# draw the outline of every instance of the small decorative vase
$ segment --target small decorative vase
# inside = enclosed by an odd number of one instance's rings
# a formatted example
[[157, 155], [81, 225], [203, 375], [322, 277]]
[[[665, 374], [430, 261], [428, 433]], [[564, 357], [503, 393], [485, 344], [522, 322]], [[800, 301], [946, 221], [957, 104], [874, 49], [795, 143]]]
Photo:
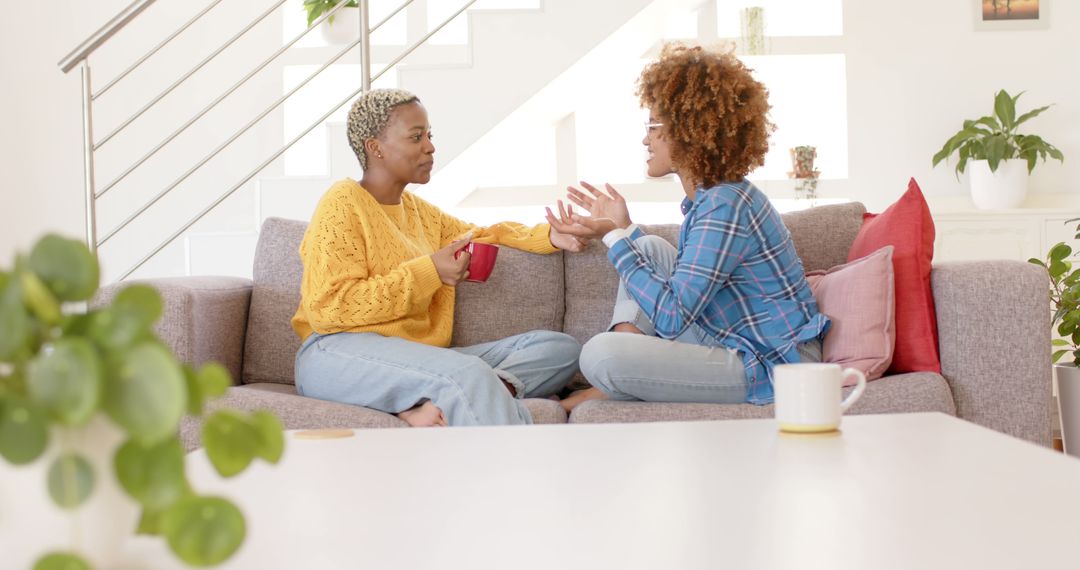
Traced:
[[320, 32], [323, 39], [330, 45], [345, 45], [359, 38], [359, 8], [346, 6], [340, 9], [320, 24]]
[[816, 147], [804, 145], [789, 149], [793, 169], [787, 176], [796, 180], [795, 192], [796, 198], [803, 198], [812, 199], [816, 198], [816, 189], [820, 172], [814, 168], [814, 162], [816, 158]]
[[1021, 159], [1007, 159], [1000, 162], [996, 171], [991, 172], [988, 161], [984, 160], [972, 160], [968, 162], [968, 171], [971, 194], [974, 205], [979, 209], [1010, 209], [1019, 207], [1026, 197], [1028, 180], [1027, 160]]

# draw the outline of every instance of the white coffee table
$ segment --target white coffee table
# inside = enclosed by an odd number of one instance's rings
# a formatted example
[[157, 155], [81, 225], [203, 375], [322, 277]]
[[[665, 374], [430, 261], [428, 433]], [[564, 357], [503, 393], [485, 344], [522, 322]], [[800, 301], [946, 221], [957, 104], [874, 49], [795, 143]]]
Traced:
[[[325, 440], [289, 440], [285, 457], [277, 467], [258, 465], [233, 480], [219, 480], [200, 451], [190, 455], [190, 475], [197, 490], [233, 497], [246, 513], [250, 532], [242, 549], [222, 569], [550, 569], [554, 568], [685, 569], [809, 569], [1002, 569], [1075, 567], [1080, 564], [1080, 461], [939, 413], [845, 417], [842, 432], [832, 436], [779, 435], [772, 420], [708, 422], [357, 431], [353, 437]], [[154, 568], [182, 567], [157, 558]]]

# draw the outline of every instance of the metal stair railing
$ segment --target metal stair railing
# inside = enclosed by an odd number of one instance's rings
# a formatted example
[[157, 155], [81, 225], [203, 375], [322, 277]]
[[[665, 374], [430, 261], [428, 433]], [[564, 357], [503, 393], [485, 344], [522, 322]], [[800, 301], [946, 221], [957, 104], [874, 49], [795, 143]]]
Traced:
[[99, 141], [95, 141], [93, 135], [93, 102], [221, 2], [215, 0], [109, 82], [97, 92], [93, 91], [89, 57], [112, 37], [130, 23], [156, 0], [136, 0], [77, 47], [57, 64], [65, 74], [78, 66], [81, 77], [84, 179], [86, 206], [86, 228], [87, 244], [96, 256], [99, 248], [278, 107], [291, 96], [351, 50], [360, 46], [361, 86], [271, 155], [132, 266], [120, 275], [119, 280], [124, 280], [183, 234], [206, 215], [339, 109], [360, 94], [369, 90], [372, 82], [399, 63], [471, 6], [477, 0], [468, 0], [461, 8], [403, 51], [375, 75], [371, 74], [370, 49], [370, 34], [376, 30], [415, 1], [406, 0], [376, 25], [369, 27], [368, 0], [357, 0], [359, 16], [359, 37], [329, 59], [318, 69], [235, 132], [231, 136], [100, 239], [97, 235], [96, 201], [236, 90], [320, 24], [351, 1], [341, 0], [303, 31], [250, 71], [129, 167], [99, 192], [95, 191], [94, 153], [111, 139], [277, 9], [288, 0], [276, 0], [273, 6], [254, 20]]

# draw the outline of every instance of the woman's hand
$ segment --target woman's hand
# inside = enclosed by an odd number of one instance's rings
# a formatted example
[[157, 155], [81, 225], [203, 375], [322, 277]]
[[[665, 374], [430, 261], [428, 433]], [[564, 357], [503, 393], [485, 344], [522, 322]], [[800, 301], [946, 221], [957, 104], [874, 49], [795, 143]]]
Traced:
[[[547, 221], [552, 226], [552, 237], [556, 233], [573, 236], [586, 242], [582, 245], [587, 245], [588, 240], [600, 238], [615, 227], [614, 221], [606, 218], [596, 218], [588, 216], [581, 216], [574, 213], [572, 205], [565, 206], [560, 199], [557, 203], [559, 214], [557, 218], [549, 207], [545, 208]], [[558, 246], [553, 239], [552, 244]]]
[[468, 234], [464, 237], [433, 253], [431, 257], [441, 281], [447, 285], [454, 286], [467, 277], [468, 273], [467, 269], [472, 255], [467, 251], [462, 250], [471, 240], [472, 235]]
[[[581, 184], [588, 193], [583, 192], [571, 186], [567, 187], [567, 197], [572, 202], [588, 212], [594, 220], [610, 220], [616, 227], [625, 228], [632, 224], [625, 200], [610, 184], [605, 184], [607, 194], [582, 180]], [[575, 221], [582, 216], [574, 216]]]
[[[573, 252], [580, 252], [584, 250], [591, 240], [587, 237], [578, 237], [568, 232], [563, 231], [559, 231], [553, 222], [549, 232], [549, 240], [553, 247], [563, 250]], [[548, 218], [550, 224], [553, 218], [548, 208]]]

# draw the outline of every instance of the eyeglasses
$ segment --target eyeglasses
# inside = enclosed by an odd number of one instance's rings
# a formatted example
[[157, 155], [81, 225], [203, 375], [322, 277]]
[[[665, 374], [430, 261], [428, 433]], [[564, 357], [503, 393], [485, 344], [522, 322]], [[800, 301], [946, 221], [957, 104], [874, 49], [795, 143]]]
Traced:
[[646, 131], [647, 135], [651, 135], [651, 134], [655, 133], [657, 128], [664, 126], [664, 123], [660, 122], [652, 122], [646, 121], [644, 124]]

